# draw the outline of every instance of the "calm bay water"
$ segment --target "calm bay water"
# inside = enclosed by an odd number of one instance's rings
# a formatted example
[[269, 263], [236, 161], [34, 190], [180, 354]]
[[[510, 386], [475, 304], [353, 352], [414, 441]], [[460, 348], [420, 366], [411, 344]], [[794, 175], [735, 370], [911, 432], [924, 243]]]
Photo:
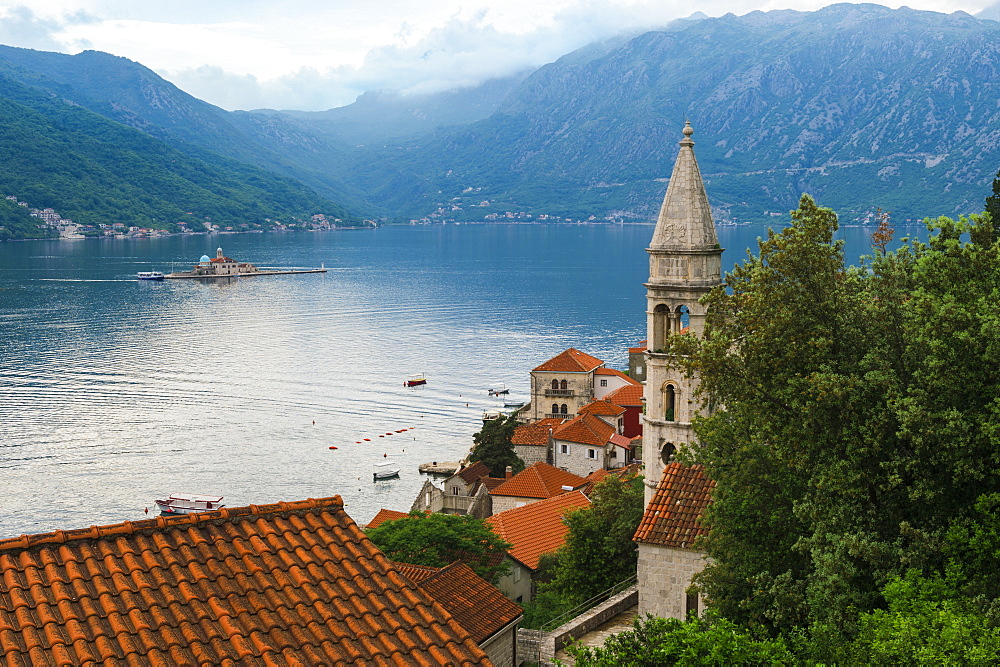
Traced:
[[[364, 524], [382, 507], [407, 511], [424, 479], [416, 469], [421, 462], [459, 459], [468, 451], [484, 410], [499, 404], [485, 393], [491, 383], [506, 382], [513, 397], [527, 397], [530, 369], [566, 348], [577, 347], [621, 369], [627, 365], [627, 347], [645, 336], [646, 247], [653, 227], [450, 225], [315, 234], [194, 236], [122, 241], [55, 241], [0, 244], [0, 537], [140, 519], [155, 497], [181, 491], [224, 495], [229, 506], [342, 495], [353, 518]], [[138, 282], [136, 271], [184, 269], [220, 245], [230, 257], [268, 267], [327, 267], [328, 273], [208, 282], [192, 281]], [[762, 228], [719, 227], [725, 268], [742, 259]], [[401, 479], [372, 483], [371, 466], [386, 455], [402, 464]], [[865, 252], [869, 229], [844, 229], [849, 258]], [[405, 390], [403, 380], [411, 373], [426, 373], [426, 387]]]

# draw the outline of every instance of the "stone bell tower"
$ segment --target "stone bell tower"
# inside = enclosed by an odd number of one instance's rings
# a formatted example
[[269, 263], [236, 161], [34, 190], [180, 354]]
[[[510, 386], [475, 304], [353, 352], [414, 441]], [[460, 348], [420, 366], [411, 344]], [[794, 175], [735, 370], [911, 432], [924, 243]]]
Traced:
[[643, 456], [646, 483], [645, 500], [647, 506], [664, 468], [676, 451], [694, 441], [691, 419], [700, 408], [693, 394], [698, 385], [698, 377], [688, 378], [662, 351], [668, 334], [686, 331], [700, 336], [704, 330], [705, 309], [698, 300], [712, 288], [721, 283], [721, 249], [719, 245], [705, 189], [693, 149], [693, 128], [686, 122], [678, 154], [649, 248], [650, 270], [647, 287], [647, 323], [646, 382], [644, 389], [645, 413], [643, 417]]

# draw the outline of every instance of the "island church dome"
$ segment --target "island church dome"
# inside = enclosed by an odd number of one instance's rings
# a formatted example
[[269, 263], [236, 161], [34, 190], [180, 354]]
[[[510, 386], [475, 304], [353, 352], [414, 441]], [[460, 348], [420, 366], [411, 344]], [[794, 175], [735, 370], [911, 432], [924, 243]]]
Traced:
[[200, 258], [199, 262], [202, 263], [208, 263], [211, 261], [208, 255], [204, 255]]

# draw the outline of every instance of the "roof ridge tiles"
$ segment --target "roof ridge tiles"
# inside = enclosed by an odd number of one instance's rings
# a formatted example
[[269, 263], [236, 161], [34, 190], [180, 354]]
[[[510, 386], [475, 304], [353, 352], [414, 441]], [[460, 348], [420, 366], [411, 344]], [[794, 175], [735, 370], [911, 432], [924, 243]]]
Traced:
[[161, 529], [169, 526], [194, 525], [247, 515], [258, 516], [308, 510], [324, 507], [343, 507], [344, 503], [340, 495], [330, 497], [290, 502], [281, 502], [263, 505], [252, 505], [234, 508], [223, 508], [215, 511], [167, 517], [161, 516], [155, 518], [104, 525], [93, 525], [88, 528], [67, 530], [58, 530], [46, 533], [26, 534], [17, 537], [0, 540], [0, 551], [24, 549], [41, 544], [63, 543], [87, 539], [96, 539], [116, 535], [132, 535], [148, 529]]

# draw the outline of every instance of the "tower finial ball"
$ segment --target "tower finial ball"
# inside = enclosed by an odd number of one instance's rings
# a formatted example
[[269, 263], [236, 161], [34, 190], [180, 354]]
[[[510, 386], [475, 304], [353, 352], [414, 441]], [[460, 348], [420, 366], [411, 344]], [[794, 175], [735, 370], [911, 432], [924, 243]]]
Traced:
[[682, 131], [686, 137], [690, 137], [694, 132], [693, 128], [691, 126], [689, 121], [686, 121], [685, 126]]

